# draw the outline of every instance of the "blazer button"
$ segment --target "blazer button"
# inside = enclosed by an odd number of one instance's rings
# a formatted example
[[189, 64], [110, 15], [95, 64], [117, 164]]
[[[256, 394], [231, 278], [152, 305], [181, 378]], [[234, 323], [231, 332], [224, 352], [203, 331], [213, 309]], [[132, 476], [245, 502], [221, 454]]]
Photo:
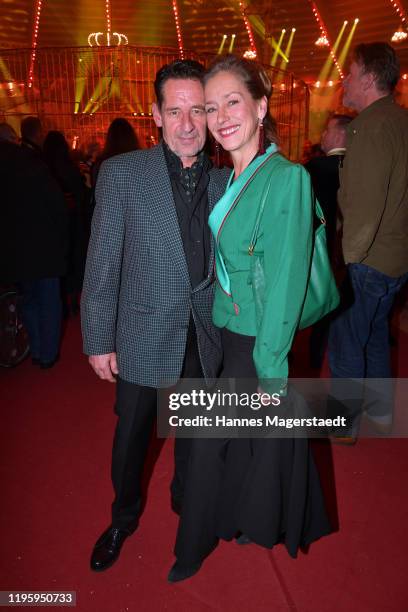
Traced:
[[239, 314], [239, 310], [240, 311], [238, 304], [234, 303], [233, 305], [235, 313], [238, 317]]

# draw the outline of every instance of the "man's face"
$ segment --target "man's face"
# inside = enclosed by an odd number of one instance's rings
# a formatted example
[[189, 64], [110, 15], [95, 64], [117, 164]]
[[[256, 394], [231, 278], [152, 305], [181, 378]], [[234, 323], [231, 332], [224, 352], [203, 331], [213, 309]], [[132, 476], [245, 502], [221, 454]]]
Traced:
[[353, 61], [350, 66], [349, 74], [348, 74], [343, 83], [344, 92], [343, 101], [344, 106], [360, 111], [365, 107], [365, 97], [367, 89], [369, 89], [373, 81], [373, 77], [370, 73], [365, 73], [363, 66], [359, 65], [357, 62]]
[[341, 148], [345, 147], [345, 141], [346, 139], [345, 130], [339, 127], [337, 119], [331, 119], [328, 123], [326, 128], [322, 134], [321, 141], [321, 145], [322, 149], [326, 154], [333, 149], [337, 148]]
[[153, 104], [153, 115], [156, 125], [162, 128], [163, 139], [172, 151], [181, 159], [183, 166], [188, 167], [192, 165], [196, 159], [199, 152], [203, 149], [206, 138], [206, 116], [204, 106], [204, 92], [200, 81], [189, 79], [169, 79], [163, 85], [163, 102], [160, 109], [156, 103]]

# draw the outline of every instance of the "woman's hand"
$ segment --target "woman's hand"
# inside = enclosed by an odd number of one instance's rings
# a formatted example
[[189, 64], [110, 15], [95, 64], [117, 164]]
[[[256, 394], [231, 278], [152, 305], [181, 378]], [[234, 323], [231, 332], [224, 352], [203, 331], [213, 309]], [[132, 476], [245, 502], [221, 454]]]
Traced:
[[268, 406], [272, 405], [274, 406], [278, 406], [280, 405], [282, 400], [281, 396], [277, 393], [270, 394], [265, 391], [259, 386], [258, 385], [257, 390], [257, 391], [260, 395], [260, 400], [262, 405], [264, 406]]

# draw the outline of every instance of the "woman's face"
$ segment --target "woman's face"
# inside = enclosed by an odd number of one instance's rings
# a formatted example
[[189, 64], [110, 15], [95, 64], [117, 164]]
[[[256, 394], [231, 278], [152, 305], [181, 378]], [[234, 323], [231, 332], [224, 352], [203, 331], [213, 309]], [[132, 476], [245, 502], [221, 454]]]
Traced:
[[212, 135], [226, 151], [232, 152], [239, 151], [243, 153], [247, 151], [254, 154], [258, 148], [259, 130], [259, 125], [266, 113], [267, 103], [266, 96], [259, 100], [254, 100], [242, 80], [232, 72], [222, 71], [210, 78], [205, 85], [205, 105], [208, 127]]

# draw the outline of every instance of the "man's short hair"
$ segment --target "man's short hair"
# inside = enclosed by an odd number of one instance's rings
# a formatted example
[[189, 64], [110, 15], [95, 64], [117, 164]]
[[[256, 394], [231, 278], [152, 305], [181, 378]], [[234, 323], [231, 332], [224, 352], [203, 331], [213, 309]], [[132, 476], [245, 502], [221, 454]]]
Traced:
[[383, 93], [393, 93], [400, 76], [400, 67], [398, 59], [394, 49], [387, 43], [381, 42], [375, 42], [373, 43], [364, 43], [357, 45], [354, 51], [354, 56], [355, 60], [363, 69], [365, 73], [371, 73], [375, 76], [377, 89]]
[[5, 122], [1, 122], [3, 123], [0, 123], [0, 141], [13, 142], [17, 143], [18, 139], [18, 138], [17, 134], [12, 126]]
[[349, 115], [336, 113], [329, 117], [329, 121], [336, 121], [336, 126], [344, 131], [346, 131], [347, 126], [348, 126], [353, 119], [353, 117]]
[[158, 70], [154, 83], [154, 87], [157, 103], [160, 109], [163, 102], [163, 88], [165, 83], [170, 79], [190, 79], [199, 81], [201, 83], [203, 82], [204, 66], [200, 63], [194, 60], [179, 60], [179, 59], [165, 65]]
[[21, 123], [21, 127], [20, 127], [22, 139], [32, 141], [34, 141], [40, 132], [42, 128], [40, 119], [34, 116], [30, 116], [24, 118]]

